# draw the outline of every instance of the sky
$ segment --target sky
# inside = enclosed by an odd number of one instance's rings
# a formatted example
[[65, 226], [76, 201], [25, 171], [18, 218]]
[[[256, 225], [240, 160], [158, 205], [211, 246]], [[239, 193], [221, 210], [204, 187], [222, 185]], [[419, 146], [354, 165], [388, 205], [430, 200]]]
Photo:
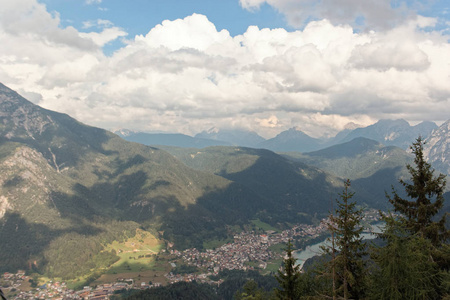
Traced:
[[67, 114], [86, 124], [112, 130], [122, 128], [140, 131], [182, 133], [192, 135], [213, 127], [220, 128], [253, 130], [267, 139], [283, 131], [295, 127], [314, 137], [328, 137], [353, 124], [367, 126], [381, 119], [404, 119], [413, 124], [426, 120], [441, 123], [450, 118], [450, 5], [447, 0], [409, 1], [393, 0], [175, 0], [0, 0], [0, 81], [34, 103], [46, 108]]

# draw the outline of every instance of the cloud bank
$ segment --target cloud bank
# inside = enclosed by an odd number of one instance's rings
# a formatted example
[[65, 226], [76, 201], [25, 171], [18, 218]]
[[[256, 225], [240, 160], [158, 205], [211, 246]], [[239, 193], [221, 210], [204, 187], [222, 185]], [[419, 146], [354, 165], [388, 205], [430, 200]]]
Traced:
[[[61, 27], [58, 15], [47, 12], [46, 7], [33, 0], [7, 1], [0, 11], [0, 81], [43, 107], [67, 113], [85, 123], [105, 128], [125, 128], [152, 131], [166, 131], [192, 134], [211, 127], [237, 127], [255, 130], [263, 136], [270, 137], [285, 129], [295, 126], [314, 136], [334, 134], [350, 122], [368, 125], [381, 118], [404, 118], [410, 121], [430, 120], [443, 121], [447, 119], [450, 105], [450, 45], [445, 35], [436, 31], [421, 29], [435, 25], [435, 20], [419, 16], [409, 17], [402, 23], [388, 29], [356, 32], [351, 25], [337, 25], [326, 19], [307, 22], [303, 29], [290, 32], [283, 29], [262, 29], [250, 26], [244, 34], [232, 37], [227, 30], [218, 31], [206, 16], [196, 14], [177, 20], [163, 22], [144, 35], [139, 35], [126, 40], [126, 44], [110, 56], [105, 56], [101, 48], [109, 42], [125, 37], [127, 33], [106, 20], [85, 22], [85, 30], [95, 27], [102, 29], [98, 32], [81, 32], [72, 27]], [[255, 8], [263, 2], [258, 0], [241, 0], [243, 7]], [[273, 1], [280, 9], [289, 8], [295, 4], [288, 0]], [[380, 0], [380, 15], [384, 7]]]

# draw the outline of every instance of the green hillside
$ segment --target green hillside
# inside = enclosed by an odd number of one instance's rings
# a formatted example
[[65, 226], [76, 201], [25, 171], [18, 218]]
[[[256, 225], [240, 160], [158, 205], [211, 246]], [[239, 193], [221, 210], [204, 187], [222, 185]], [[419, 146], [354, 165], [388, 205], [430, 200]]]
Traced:
[[[225, 223], [242, 218], [246, 214], [232, 214], [234, 218], [222, 219], [212, 210], [216, 204], [209, 203], [220, 200], [222, 206], [231, 206], [227, 202], [231, 194], [238, 192], [230, 180], [193, 170], [164, 151], [134, 143], [130, 143], [107, 131], [84, 125], [65, 115], [49, 111], [34, 105], [4, 86], [0, 86], [0, 229], [1, 246], [0, 253], [1, 271], [10, 271], [33, 268], [50, 276], [73, 277], [110, 264], [118, 257], [112, 253], [100, 252], [106, 244], [128, 238], [140, 227], [164, 231], [164, 235], [178, 246], [191, 246], [205, 236], [225, 233]], [[193, 219], [194, 226], [185, 226], [189, 219]], [[190, 235], [200, 237], [191, 241], [187, 239]], [[176, 237], [184, 234], [183, 238], [179, 243]], [[186, 232], [176, 233], [180, 226]]]
[[[326, 213], [330, 210], [329, 203], [342, 187], [343, 179], [304, 163], [287, 159], [277, 154], [267, 150], [236, 147], [212, 147], [201, 149], [190, 149], [170, 147], [162, 147], [167, 151], [181, 160], [190, 167], [222, 176], [228, 179], [239, 183], [247, 187], [266, 201], [264, 205], [270, 213], [265, 221], [273, 224], [274, 220], [269, 220], [275, 216], [277, 223], [282, 219], [291, 221], [302, 220], [300, 213], [305, 213], [309, 215], [316, 213]], [[386, 202], [384, 197], [375, 197], [364, 190], [362, 186], [355, 186], [358, 202], [362, 205], [366, 204], [372, 206], [380, 202]], [[290, 215], [289, 211], [296, 211], [297, 215]]]
[[399, 167], [404, 168], [406, 164], [412, 162], [412, 158], [408, 153], [401, 149], [393, 146], [385, 146], [373, 140], [362, 138], [357, 138], [352, 141], [337, 145], [317, 151], [307, 153], [291, 152], [282, 154], [287, 158], [312, 165], [343, 178], [348, 178], [352, 180], [356, 179], [369, 177], [380, 171], [387, 169], [393, 169]]
[[368, 202], [372, 206], [383, 209], [389, 207], [385, 197], [385, 192], [390, 192], [393, 185], [399, 191], [403, 190], [398, 183], [399, 178], [407, 178], [407, 174], [406, 164], [412, 163], [412, 156], [405, 151], [397, 147], [391, 146], [385, 146], [373, 140], [362, 138], [355, 138], [354, 140], [314, 152], [305, 153], [291, 152], [282, 155], [290, 160], [302, 162], [315, 166], [339, 177], [352, 179], [352, 187], [359, 191], [359, 195], [369, 198]]

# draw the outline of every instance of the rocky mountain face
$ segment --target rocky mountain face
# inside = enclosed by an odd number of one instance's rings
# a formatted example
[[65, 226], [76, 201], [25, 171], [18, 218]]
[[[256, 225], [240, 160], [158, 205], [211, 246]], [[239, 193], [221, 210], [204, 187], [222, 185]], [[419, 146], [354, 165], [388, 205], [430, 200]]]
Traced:
[[358, 128], [350, 132], [340, 141], [336, 140], [333, 143], [341, 143], [350, 141], [358, 137], [363, 137], [377, 141], [388, 146], [396, 146], [407, 150], [419, 135], [425, 138], [429, 136], [433, 130], [437, 128], [436, 124], [432, 122], [423, 122], [417, 125], [412, 126], [406, 121], [402, 119], [398, 120], [381, 120], [374, 124], [363, 128]]
[[438, 128], [434, 130], [432, 134], [426, 139], [426, 143], [424, 147], [424, 155], [429, 163], [438, 171], [450, 176], [450, 119], [444, 123]]

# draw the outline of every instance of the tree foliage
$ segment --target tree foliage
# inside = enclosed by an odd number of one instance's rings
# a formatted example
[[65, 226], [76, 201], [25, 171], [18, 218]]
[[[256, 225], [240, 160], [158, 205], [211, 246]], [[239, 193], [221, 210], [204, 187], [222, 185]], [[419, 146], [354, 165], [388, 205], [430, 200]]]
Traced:
[[356, 202], [348, 202], [355, 194], [349, 191], [350, 184], [350, 180], [344, 181], [344, 189], [337, 203], [338, 206], [334, 215], [329, 215], [330, 223], [329, 228], [332, 234], [332, 246], [326, 249], [326, 252], [331, 255], [332, 259], [328, 264], [333, 280], [333, 297], [335, 298], [336, 294], [344, 297], [344, 299], [359, 299], [364, 295], [365, 285], [365, 263], [362, 258], [365, 253], [365, 244], [362, 240], [361, 234], [363, 230], [361, 223], [363, 216], [362, 210], [356, 208]]
[[384, 231], [381, 236], [386, 242], [385, 246], [381, 247], [375, 247], [371, 255], [377, 266], [372, 276], [373, 280], [370, 290], [372, 299], [394, 299], [439, 299], [439, 282], [441, 281], [437, 263], [430, 259], [433, 246], [430, 241], [417, 234], [412, 235], [408, 233], [403, 224], [391, 215], [382, 218], [386, 225]]
[[434, 171], [424, 158], [423, 151], [424, 142], [420, 136], [410, 148], [415, 156], [414, 160], [415, 166], [406, 165], [411, 177], [409, 182], [400, 179], [400, 183], [404, 186], [407, 196], [412, 200], [402, 199], [394, 189], [392, 197], [387, 197], [394, 207], [395, 211], [401, 213], [404, 219], [407, 230], [414, 234], [418, 233], [425, 238], [431, 241], [433, 245], [437, 246], [450, 238], [450, 230], [445, 229], [446, 214], [438, 221], [434, 221], [433, 219], [443, 207], [444, 203], [444, 199], [443, 195], [446, 183], [444, 174], [440, 174], [436, 177], [433, 175]]
[[298, 284], [300, 279], [299, 266], [300, 265], [296, 265], [296, 258], [292, 256], [293, 250], [293, 246], [290, 239], [287, 244], [286, 252], [286, 256], [283, 262], [283, 269], [278, 271], [276, 278], [280, 285], [280, 287], [276, 289], [276, 294], [279, 299], [287, 300], [291, 300], [298, 299]]

